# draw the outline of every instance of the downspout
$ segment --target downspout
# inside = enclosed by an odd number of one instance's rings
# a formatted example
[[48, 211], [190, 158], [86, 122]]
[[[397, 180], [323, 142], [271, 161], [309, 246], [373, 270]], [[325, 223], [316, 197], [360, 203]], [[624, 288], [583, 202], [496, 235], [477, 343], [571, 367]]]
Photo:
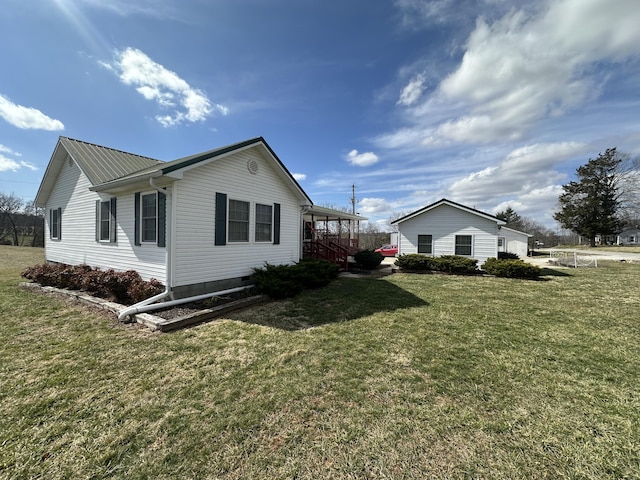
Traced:
[[[143, 301], [130, 307], [129, 307], [121, 312], [118, 318], [120, 321], [130, 315], [152, 311], [170, 307], [181, 304], [199, 301], [205, 299], [237, 292], [253, 287], [253, 285], [246, 285], [225, 290], [208, 293], [190, 297], [153, 304], [149, 304], [154, 297], [148, 300], [146, 305]], [[159, 295], [157, 296], [162, 296], [164, 292]]]
[[[165, 236], [166, 241], [165, 246], [166, 251], [165, 286], [165, 290], [161, 293], [144, 300], [124, 309], [119, 312], [118, 321], [122, 321], [128, 316], [132, 314], [137, 313], [139, 308], [143, 307], [161, 300], [167, 297], [171, 294], [171, 267], [172, 263], [171, 250], [171, 234]], [[167, 189], [159, 187], [155, 184], [153, 177], [149, 177], [149, 182], [150, 186], [159, 192], [168, 196], [168, 192]], [[165, 223], [165, 229], [167, 226]]]

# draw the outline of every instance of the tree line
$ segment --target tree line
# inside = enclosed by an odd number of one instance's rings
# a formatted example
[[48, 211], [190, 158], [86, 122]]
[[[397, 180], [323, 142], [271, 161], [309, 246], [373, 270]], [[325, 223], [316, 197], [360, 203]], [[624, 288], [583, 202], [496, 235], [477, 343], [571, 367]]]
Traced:
[[0, 193], [0, 244], [7, 245], [40, 247], [44, 247], [44, 209], [35, 206], [34, 201], [25, 202], [19, 197], [13, 194]]

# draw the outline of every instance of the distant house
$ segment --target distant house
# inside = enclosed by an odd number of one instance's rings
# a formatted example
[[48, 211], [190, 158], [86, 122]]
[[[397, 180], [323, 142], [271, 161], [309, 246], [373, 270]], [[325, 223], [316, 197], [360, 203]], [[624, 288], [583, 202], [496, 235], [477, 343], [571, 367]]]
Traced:
[[[327, 222], [334, 220], [355, 225], [364, 218], [314, 206], [310, 199], [264, 139], [260, 137], [168, 162], [128, 153], [61, 136], [53, 153], [36, 197], [36, 205], [46, 208], [45, 256], [47, 261], [71, 264], [86, 264], [104, 269], [137, 270], [146, 281], [154, 277], [165, 284], [173, 298], [182, 298], [248, 284], [254, 268], [266, 264], [289, 264], [299, 261], [303, 256], [305, 222], [312, 226], [317, 214]], [[334, 261], [343, 261], [348, 254], [335, 245], [331, 249]], [[356, 227], [346, 230], [347, 242], [357, 246]]]
[[619, 233], [616, 238], [616, 243], [619, 245], [640, 245], [640, 228], [629, 228]]
[[442, 199], [391, 222], [398, 230], [398, 254], [423, 254], [432, 256], [451, 255], [459, 255], [477, 259], [479, 267], [489, 258], [498, 256], [498, 251], [509, 251], [523, 257], [527, 255], [528, 243], [528, 234], [504, 227], [505, 222], [492, 215], [446, 199]]

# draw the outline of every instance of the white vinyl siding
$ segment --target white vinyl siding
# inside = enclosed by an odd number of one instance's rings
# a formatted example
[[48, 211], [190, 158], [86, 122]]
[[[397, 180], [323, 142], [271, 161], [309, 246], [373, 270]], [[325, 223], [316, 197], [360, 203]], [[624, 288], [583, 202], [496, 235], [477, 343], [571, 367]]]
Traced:
[[500, 233], [504, 238], [504, 248], [500, 250], [518, 255], [521, 259], [526, 257], [528, 253], [528, 235], [525, 233], [517, 231], [505, 227], [501, 227]]
[[418, 253], [418, 236], [428, 232], [432, 235], [432, 256], [456, 255], [456, 235], [472, 236], [472, 257], [478, 260], [478, 266], [482, 265], [487, 258], [497, 257], [497, 238], [498, 230], [496, 221], [446, 204], [443, 204], [398, 224], [398, 236], [399, 254]]
[[[252, 267], [263, 267], [266, 261], [271, 264], [290, 264], [300, 260], [301, 213], [299, 197], [289, 188], [290, 180], [282, 176], [270, 159], [264, 159], [258, 148], [250, 148], [213, 161], [184, 172], [183, 178], [174, 184], [174, 205], [172, 231], [176, 236], [173, 242], [174, 262], [174, 286], [180, 286], [212, 281], [250, 276], [253, 272]], [[250, 204], [248, 242], [229, 242], [224, 245], [215, 245], [216, 192], [225, 193], [227, 201], [237, 199]], [[256, 241], [255, 204], [272, 206], [280, 203], [280, 244]], [[257, 173], [253, 175], [247, 167], [249, 161], [256, 161]]]
[[134, 194], [118, 196], [118, 208], [120, 212], [131, 212], [127, 215], [120, 214], [116, 225], [118, 242], [114, 243], [104, 242], [96, 242], [96, 201], [107, 200], [97, 193], [89, 191], [91, 184], [74, 162], [65, 162], [47, 201], [47, 209], [62, 208], [60, 227], [62, 236], [59, 241], [45, 237], [45, 254], [48, 261], [77, 265], [86, 264], [105, 269], [111, 268], [121, 271], [133, 269], [138, 271], [145, 281], [154, 278], [164, 283], [165, 279], [165, 249], [153, 245], [154, 249], [134, 246]]

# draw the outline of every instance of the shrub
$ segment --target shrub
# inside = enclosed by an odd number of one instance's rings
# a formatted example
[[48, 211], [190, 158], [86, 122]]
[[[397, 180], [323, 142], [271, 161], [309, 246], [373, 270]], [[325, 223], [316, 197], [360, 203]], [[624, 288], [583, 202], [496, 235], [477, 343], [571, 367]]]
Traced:
[[401, 268], [409, 270], [424, 271], [437, 271], [455, 274], [467, 274], [476, 272], [477, 264], [477, 260], [465, 257], [453, 255], [445, 255], [438, 257], [431, 257], [419, 254], [406, 254], [398, 257], [395, 264]]
[[488, 273], [500, 277], [534, 279], [539, 277], [541, 273], [541, 269], [538, 267], [525, 262], [521, 260], [501, 260], [494, 258], [489, 258], [484, 262], [483, 269]]
[[444, 255], [439, 257], [434, 258], [435, 269], [439, 271], [455, 274], [468, 274], [475, 273], [477, 269], [477, 261], [476, 259], [455, 255]]
[[501, 260], [518, 260], [520, 259], [518, 255], [514, 253], [510, 252], [498, 252], [498, 259]]
[[128, 304], [140, 301], [159, 293], [163, 290], [163, 285], [158, 281], [153, 279], [149, 282], [144, 281], [136, 271], [117, 272], [111, 269], [104, 271], [85, 265], [73, 266], [62, 264], [43, 264], [27, 268], [22, 274], [22, 276], [41, 285], [74, 290], [81, 290], [101, 298], [113, 299], [119, 303]]
[[407, 270], [424, 271], [428, 271], [435, 270], [433, 261], [435, 257], [431, 257], [419, 254], [404, 254], [399, 256], [398, 256], [395, 262], [395, 265], [403, 269]]
[[254, 273], [252, 278], [258, 291], [274, 299], [281, 299], [293, 297], [303, 290], [303, 286], [298, 277], [296, 270], [290, 265], [273, 265], [266, 263], [263, 268], [254, 268]]
[[370, 250], [363, 250], [356, 253], [354, 257], [355, 262], [363, 268], [368, 270], [372, 270], [377, 268], [380, 264], [384, 258], [384, 256], [378, 252]]
[[154, 278], [147, 282], [142, 280], [133, 283], [129, 288], [128, 293], [134, 303], [136, 303], [161, 293], [164, 291], [164, 285], [156, 279]]
[[258, 291], [274, 299], [281, 299], [293, 297], [305, 289], [319, 288], [327, 285], [338, 276], [339, 268], [330, 262], [324, 260], [306, 259], [294, 265], [273, 265], [266, 263], [263, 268], [254, 268], [253, 280]]
[[339, 267], [335, 264], [326, 260], [316, 259], [303, 259], [297, 264], [293, 266], [300, 280], [305, 288], [311, 289], [324, 287], [337, 278], [339, 273]]

